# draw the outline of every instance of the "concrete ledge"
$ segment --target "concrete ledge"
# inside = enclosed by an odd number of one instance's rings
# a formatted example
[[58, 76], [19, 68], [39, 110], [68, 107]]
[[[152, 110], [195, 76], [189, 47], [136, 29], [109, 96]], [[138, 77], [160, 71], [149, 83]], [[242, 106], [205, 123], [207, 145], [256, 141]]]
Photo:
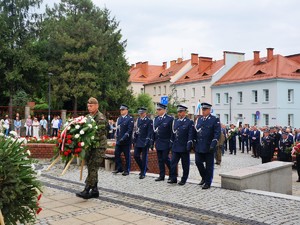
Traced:
[[272, 162], [258, 165], [244, 168], [231, 171], [220, 174], [221, 178], [221, 187], [223, 188], [241, 191], [247, 189], [255, 189], [260, 190], [280, 193], [285, 194], [292, 194], [292, 163], [275, 161], [276, 162]]
[[277, 193], [264, 191], [251, 189], [247, 189], [242, 191], [244, 191], [244, 192], [256, 194], [267, 196], [278, 198], [286, 199], [291, 200], [300, 201], [300, 197], [298, 196], [289, 195]]

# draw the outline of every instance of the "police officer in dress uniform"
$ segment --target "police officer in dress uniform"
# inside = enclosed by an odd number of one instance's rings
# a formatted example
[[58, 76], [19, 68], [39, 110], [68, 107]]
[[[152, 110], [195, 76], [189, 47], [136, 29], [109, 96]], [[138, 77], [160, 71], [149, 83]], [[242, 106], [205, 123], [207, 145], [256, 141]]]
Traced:
[[289, 148], [293, 145], [293, 141], [287, 136], [289, 136], [288, 132], [284, 131], [282, 132], [282, 136], [279, 142], [278, 157], [280, 162], [281, 161], [290, 162], [292, 160], [291, 153], [286, 152], [287, 148]]
[[186, 113], [187, 107], [183, 105], [177, 105], [178, 118], [173, 121], [171, 142], [172, 144], [172, 153], [171, 166], [170, 179], [167, 183], [177, 183], [177, 171], [176, 171], [179, 160], [181, 159], [183, 172], [183, 175], [180, 182], [178, 184], [183, 186], [186, 182], [189, 174], [190, 160], [190, 152], [193, 144], [194, 132], [195, 132], [194, 127], [194, 122], [186, 117]]
[[271, 161], [272, 157], [273, 158], [275, 146], [274, 138], [270, 135], [270, 130], [268, 129], [267, 128], [264, 132], [261, 142], [261, 152], [260, 156], [262, 159], [262, 163], [272, 162]]
[[[115, 154], [116, 170], [112, 172], [115, 174], [123, 172], [122, 175], [125, 176], [129, 175], [130, 167], [130, 150], [132, 142], [132, 137], [133, 129], [134, 125], [132, 116], [128, 115], [128, 106], [124, 104], [123, 103], [120, 107], [120, 114], [121, 114], [117, 120], [116, 125], [117, 123], [116, 139]], [[122, 166], [121, 157], [121, 153], [123, 153], [126, 161], [125, 170], [123, 170]]]
[[[163, 181], [165, 177], [165, 164], [168, 168], [170, 173], [170, 163], [169, 152], [171, 147], [171, 143], [170, 141], [172, 133], [172, 125], [174, 118], [169, 115], [166, 114], [166, 110], [167, 106], [163, 104], [159, 103], [157, 103], [157, 107], [156, 108], [157, 112], [157, 116], [154, 118], [153, 125], [153, 131], [154, 129], [153, 137], [153, 141], [155, 144], [155, 148], [156, 148], [159, 167], [160, 173], [159, 172], [159, 177], [154, 180], [157, 181]], [[153, 149], [153, 145], [152, 144], [151, 149]]]
[[213, 177], [214, 161], [214, 156], [216, 149], [217, 144], [220, 137], [221, 128], [219, 118], [216, 117], [210, 114], [212, 105], [208, 103], [201, 103], [202, 109], [202, 117], [200, 117], [196, 120], [195, 125], [196, 134], [195, 137], [195, 160], [197, 167], [202, 179], [199, 185], [204, 185], [201, 189], [206, 189], [210, 188], [212, 181]]
[[[136, 122], [136, 130], [134, 133], [133, 144], [134, 142], [134, 158], [140, 169], [139, 179], [144, 179], [147, 170], [148, 154], [149, 149], [151, 142], [153, 134], [153, 121], [148, 117], [147, 116], [147, 110], [144, 106], [138, 109], [138, 111], [139, 117]], [[142, 158], [141, 156], [142, 153]]]
[[85, 199], [94, 198], [99, 198], [99, 193], [97, 185], [98, 183], [98, 171], [100, 166], [104, 161], [105, 151], [107, 146], [106, 127], [108, 123], [105, 117], [102, 113], [98, 111], [99, 106], [96, 98], [91, 97], [88, 101], [87, 106], [89, 113], [89, 115], [93, 117], [99, 128], [97, 135], [94, 140], [95, 140], [95, 145], [86, 153], [85, 158], [86, 163], [88, 171], [87, 177], [85, 181], [86, 185], [83, 191], [75, 194], [77, 196]]

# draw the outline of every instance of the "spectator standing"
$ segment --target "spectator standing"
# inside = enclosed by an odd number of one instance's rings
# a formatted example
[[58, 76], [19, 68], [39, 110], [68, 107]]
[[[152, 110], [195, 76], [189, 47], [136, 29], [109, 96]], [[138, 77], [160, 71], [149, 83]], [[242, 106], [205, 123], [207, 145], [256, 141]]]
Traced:
[[59, 131], [62, 127], [62, 118], [61, 120], [60, 116], [57, 116], [58, 122], [59, 120], [58, 125], [58, 126]]
[[51, 123], [52, 125], [52, 136], [55, 137], [57, 136], [59, 127], [59, 119], [58, 121], [57, 116], [55, 116], [52, 121]]
[[32, 134], [31, 129], [32, 131], [32, 124], [33, 122], [30, 115], [28, 115], [28, 119], [27, 117], [25, 124], [26, 130], [26, 134], [25, 134], [27, 138], [29, 135], [29, 138]]
[[40, 124], [37, 118], [35, 117], [32, 124], [33, 128], [33, 137], [37, 138], [37, 139], [41, 138], [39, 136], [39, 132]]
[[5, 131], [5, 135], [8, 136], [10, 128], [10, 120], [8, 116], [8, 115], [5, 116], [4, 125]]
[[41, 131], [41, 135], [43, 136], [47, 134], [47, 121], [43, 115], [42, 118], [40, 121]]
[[17, 133], [17, 137], [20, 137], [21, 121], [20, 122], [19, 117], [16, 117], [16, 121], [15, 119], [14, 122], [15, 132]]

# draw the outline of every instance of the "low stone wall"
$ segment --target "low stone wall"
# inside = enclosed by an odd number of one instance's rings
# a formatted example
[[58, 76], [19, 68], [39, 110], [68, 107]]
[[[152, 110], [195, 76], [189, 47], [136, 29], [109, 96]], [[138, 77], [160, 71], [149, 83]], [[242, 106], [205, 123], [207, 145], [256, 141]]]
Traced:
[[51, 144], [31, 143], [26, 145], [31, 153], [30, 158], [43, 158], [47, 159], [48, 158], [52, 158], [54, 155], [54, 149], [56, 145], [55, 144]]
[[[153, 173], [158, 174], [159, 172], [159, 170], [157, 156], [156, 150], [149, 150], [148, 157], [148, 173]], [[140, 170], [134, 158], [134, 150], [131, 150], [131, 171], [140, 171]], [[114, 149], [110, 148], [108, 148], [105, 153], [109, 155], [114, 155]], [[121, 158], [123, 167], [125, 167], [125, 158], [123, 154], [122, 153]], [[169, 175], [169, 171], [166, 166], [166, 175]]]

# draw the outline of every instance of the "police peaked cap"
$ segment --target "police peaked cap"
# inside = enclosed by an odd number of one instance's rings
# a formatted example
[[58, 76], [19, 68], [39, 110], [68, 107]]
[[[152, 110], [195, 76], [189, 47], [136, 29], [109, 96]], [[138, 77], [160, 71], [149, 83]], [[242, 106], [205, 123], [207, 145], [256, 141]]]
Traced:
[[123, 104], [120, 106], [120, 110], [128, 110], [129, 107], [127, 105]]
[[141, 114], [146, 112], [147, 110], [148, 109], [144, 107], [140, 107], [139, 109], [138, 107], [138, 114]]
[[189, 108], [183, 105], [177, 105], [177, 112], [181, 111], [185, 111]]
[[213, 106], [211, 104], [204, 102], [202, 104], [201, 102], [201, 107], [204, 109], [209, 109]]
[[161, 103], [157, 103], [157, 105], [156, 109], [166, 109], [167, 107], [168, 106]]

